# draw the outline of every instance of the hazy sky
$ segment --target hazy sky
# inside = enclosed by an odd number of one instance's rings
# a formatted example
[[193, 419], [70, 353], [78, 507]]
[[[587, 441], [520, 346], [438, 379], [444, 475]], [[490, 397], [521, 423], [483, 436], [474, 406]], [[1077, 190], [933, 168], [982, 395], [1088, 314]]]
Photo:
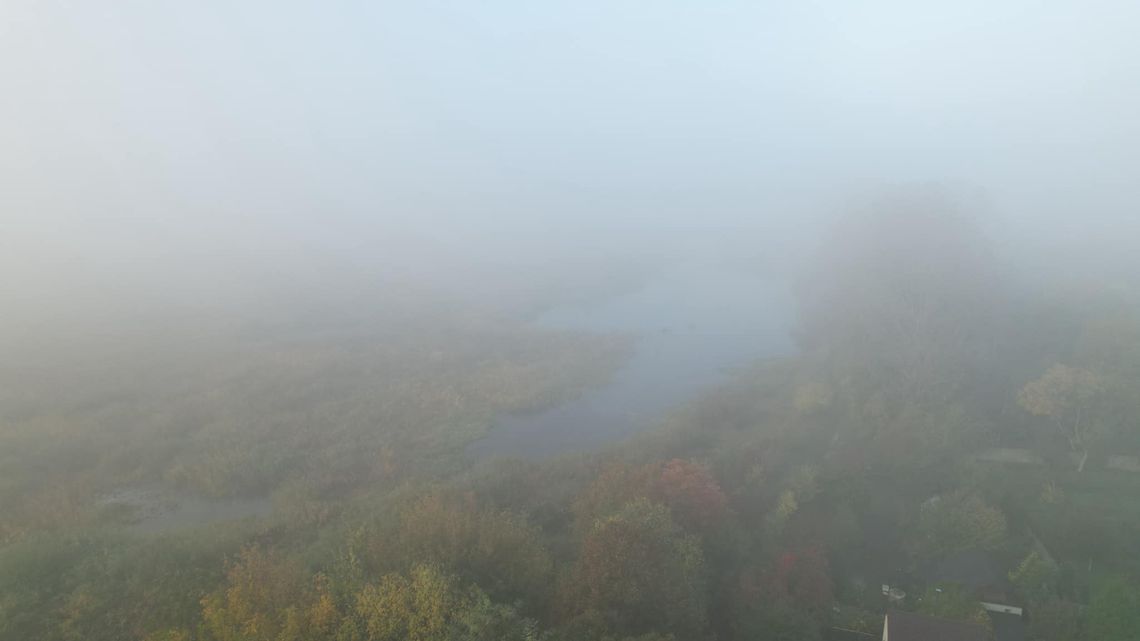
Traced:
[[1140, 212], [1140, 37], [1140, 2], [998, 0], [777, 2], [579, 1], [390, 2], [6, 0], [0, 3], [0, 221], [0, 286], [9, 293], [6, 312], [50, 299], [160, 283], [196, 283], [198, 296], [247, 275], [288, 278], [366, 266], [382, 269], [419, 257], [452, 253], [504, 260], [599, 245], [609, 248], [744, 230], [770, 238], [801, 223], [802, 216], [889, 185], [919, 181], [948, 185], [1035, 233], [1095, 226], [1135, 231]]

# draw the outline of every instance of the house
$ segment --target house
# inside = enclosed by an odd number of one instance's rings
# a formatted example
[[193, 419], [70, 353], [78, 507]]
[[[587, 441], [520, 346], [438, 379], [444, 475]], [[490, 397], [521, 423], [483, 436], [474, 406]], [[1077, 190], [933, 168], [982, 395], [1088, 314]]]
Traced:
[[882, 641], [987, 641], [989, 637], [988, 631], [982, 625], [943, 619], [902, 611], [889, 611], [884, 621]]
[[1023, 606], [1005, 572], [997, 570], [1004, 565], [985, 551], [969, 550], [952, 555], [922, 569], [919, 574], [927, 584], [953, 583], [963, 586], [970, 591], [986, 611], [993, 626], [995, 641], [1023, 641], [1025, 637], [1025, 623], [1023, 619]]
[[1001, 565], [995, 562], [987, 552], [976, 550], [968, 550], [947, 557], [920, 570], [920, 576], [926, 584], [954, 583], [971, 590], [988, 612], [1019, 616], [1023, 614], [1021, 602], [1015, 597], [1013, 587], [1005, 573], [998, 570]]
[[1020, 615], [989, 611], [988, 614], [993, 626], [993, 637], [995, 641], [1024, 641], [1026, 637], [1025, 623]]

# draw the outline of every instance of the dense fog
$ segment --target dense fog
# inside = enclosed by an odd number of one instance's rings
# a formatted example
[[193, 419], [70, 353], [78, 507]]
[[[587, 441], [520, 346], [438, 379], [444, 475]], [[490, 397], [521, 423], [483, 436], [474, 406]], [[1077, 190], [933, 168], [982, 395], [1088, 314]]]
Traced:
[[0, 641], [874, 641], [1135, 641], [1140, 633], [1140, 6], [1123, 0], [596, 2], [0, 0]]
[[1123, 254], [1122, 238], [1137, 232], [1140, 70], [1133, 28], [1140, 11], [1129, 2], [809, 3], [561, 3], [531, 7], [518, 2], [327, 3], [4, 3], [0, 63], [7, 98], [1, 106], [5, 320], [108, 314], [106, 307], [175, 306], [181, 313], [331, 295], [351, 305], [354, 291], [398, 278], [446, 281], [473, 268], [491, 279], [508, 272], [621, 259], [656, 260], [704, 252], [736, 251], [782, 259], [817, 233], [817, 220], [867, 203], [900, 186], [942, 189], [1018, 249]]

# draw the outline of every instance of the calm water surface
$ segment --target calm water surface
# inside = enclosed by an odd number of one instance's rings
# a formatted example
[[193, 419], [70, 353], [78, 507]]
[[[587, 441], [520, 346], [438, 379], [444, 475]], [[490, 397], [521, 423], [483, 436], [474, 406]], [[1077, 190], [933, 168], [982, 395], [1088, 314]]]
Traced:
[[630, 333], [637, 337], [635, 352], [607, 386], [588, 392], [576, 400], [539, 413], [503, 418], [486, 437], [472, 444], [469, 451], [474, 457], [540, 457], [576, 450], [595, 448], [627, 437], [656, 423], [666, 412], [724, 380], [732, 371], [761, 359], [791, 355], [794, 349], [790, 334], [794, 307], [790, 290], [784, 281], [766, 279], [709, 264], [689, 264], [666, 272], [636, 292], [585, 306], [552, 309], [536, 321], [547, 328]]

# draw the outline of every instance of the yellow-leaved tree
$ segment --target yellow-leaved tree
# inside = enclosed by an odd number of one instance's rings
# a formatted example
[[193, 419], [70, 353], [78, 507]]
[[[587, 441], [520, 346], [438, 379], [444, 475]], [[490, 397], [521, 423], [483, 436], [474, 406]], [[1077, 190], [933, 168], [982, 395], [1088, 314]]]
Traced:
[[1103, 424], [1098, 419], [1096, 411], [1105, 389], [1101, 376], [1089, 370], [1054, 363], [1040, 378], [1026, 384], [1019, 393], [1018, 402], [1027, 411], [1036, 416], [1048, 418], [1067, 439], [1071, 452], [1077, 457], [1077, 472], [1083, 471], [1088, 458], [1090, 441], [1103, 432]]

